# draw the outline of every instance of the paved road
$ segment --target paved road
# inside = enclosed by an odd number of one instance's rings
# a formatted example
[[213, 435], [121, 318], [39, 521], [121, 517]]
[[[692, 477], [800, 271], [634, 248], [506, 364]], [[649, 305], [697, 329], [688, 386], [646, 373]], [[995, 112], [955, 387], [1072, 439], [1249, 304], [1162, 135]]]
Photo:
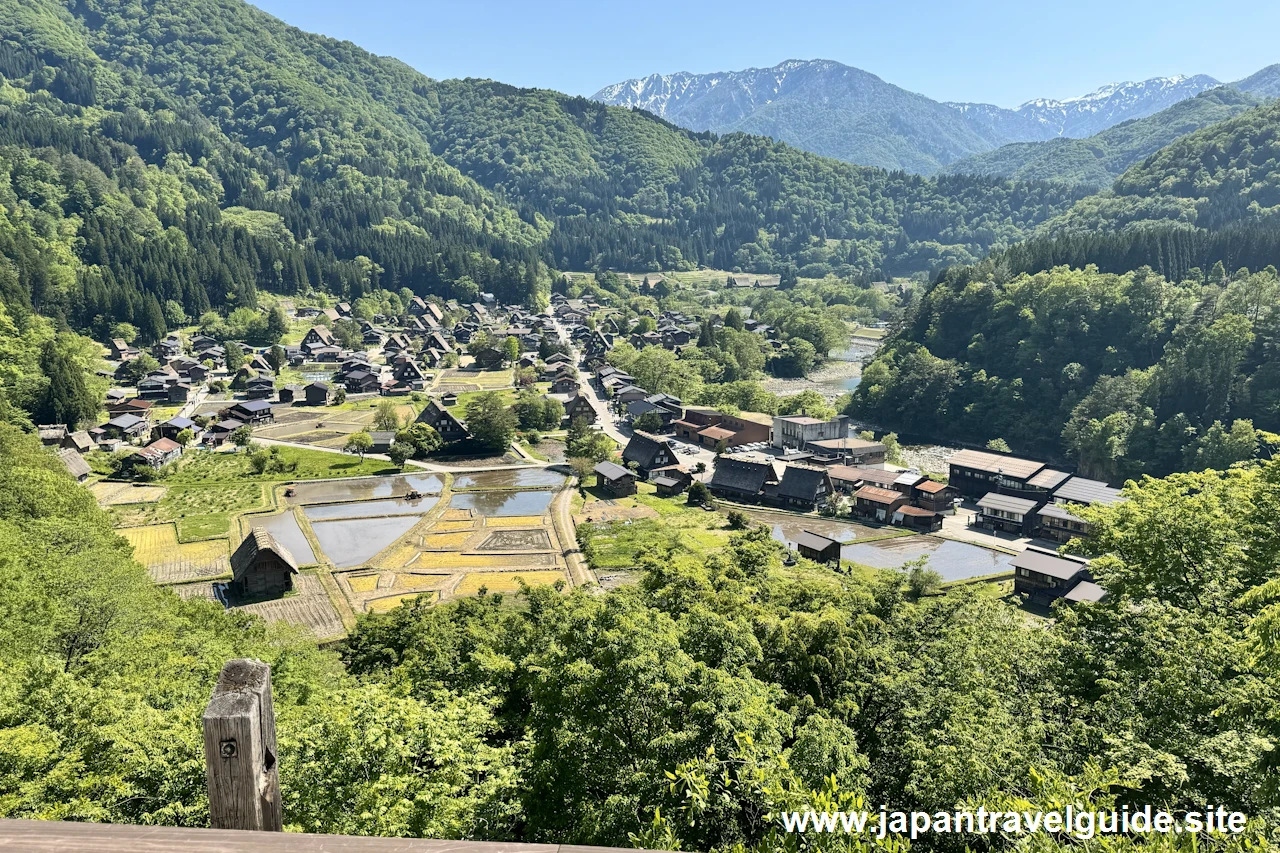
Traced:
[[576, 374], [583, 394], [592, 405], [596, 413], [596, 426], [620, 445], [625, 446], [630, 439], [631, 430], [610, 408], [609, 403], [592, 384], [592, 376], [581, 369], [582, 355], [565, 331], [558, 319], [553, 319], [553, 326], [560, 341], [568, 346]]

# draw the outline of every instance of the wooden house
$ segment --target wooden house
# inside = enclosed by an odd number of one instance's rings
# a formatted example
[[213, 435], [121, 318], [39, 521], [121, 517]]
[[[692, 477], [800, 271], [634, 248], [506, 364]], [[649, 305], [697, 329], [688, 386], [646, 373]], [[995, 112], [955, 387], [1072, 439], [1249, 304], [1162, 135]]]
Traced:
[[59, 449], [58, 456], [70, 475], [78, 482], [85, 482], [92, 473], [91, 467], [81, 454], [72, 449]]
[[356, 369], [347, 373], [343, 381], [348, 394], [370, 393], [379, 391], [379, 376], [372, 371]]
[[568, 423], [581, 419], [593, 425], [597, 419], [597, 413], [595, 408], [587, 397], [581, 394], [575, 394], [566, 401], [564, 406]]
[[155, 439], [164, 438], [176, 441], [179, 434], [184, 430], [190, 430], [193, 436], [193, 440], [198, 441], [202, 432], [201, 428], [191, 419], [180, 416], [176, 416], [158, 425], [153, 429], [152, 434]]
[[668, 497], [680, 494], [692, 484], [692, 473], [681, 465], [674, 464], [654, 469], [649, 472], [649, 481], [655, 486], [657, 495], [661, 497]]
[[775, 493], [777, 503], [787, 507], [807, 511], [815, 510], [818, 503], [832, 492], [832, 483], [825, 468], [803, 465], [788, 464], [784, 468]]
[[269, 400], [261, 399], [259, 400], [249, 400], [235, 404], [223, 412], [223, 417], [233, 419], [250, 424], [260, 424], [274, 421], [273, 406]]
[[160, 438], [140, 450], [137, 455], [148, 465], [157, 470], [165, 465], [178, 459], [182, 454], [183, 450], [182, 446], [170, 438]]
[[304, 336], [300, 344], [302, 351], [308, 354], [313, 354], [314, 350], [324, 347], [333, 347], [335, 343], [333, 336], [329, 329], [323, 326], [313, 326]]
[[598, 487], [610, 495], [617, 497], [623, 497], [635, 494], [637, 490], [637, 477], [633, 472], [615, 463], [605, 461], [597, 464], [593, 470], [596, 475], [596, 483]]
[[1105, 482], [1073, 476], [1054, 490], [1051, 503], [1047, 503], [1036, 511], [1036, 531], [1041, 537], [1064, 543], [1071, 539], [1086, 536], [1089, 531], [1088, 523], [1070, 511], [1069, 507], [1074, 504], [1088, 505], [1117, 503], [1124, 500], [1119, 490], [1108, 486]]
[[622, 457], [625, 463], [635, 463], [641, 475], [647, 478], [651, 471], [678, 463], [675, 451], [669, 440], [643, 431], [635, 431], [624, 449]]
[[767, 457], [755, 454], [734, 454], [722, 456], [716, 461], [713, 474], [708, 486], [713, 495], [738, 502], [753, 503], [760, 501], [764, 495], [767, 486], [778, 483], [778, 474], [771, 460]]
[[1066, 595], [1079, 582], [1092, 580], [1088, 570], [1088, 561], [1081, 558], [1060, 555], [1050, 550], [1029, 546], [1015, 557], [1012, 564], [1014, 569], [1014, 591], [1029, 596], [1034, 603], [1047, 604]]
[[949, 457], [949, 482], [964, 498], [975, 499], [992, 492], [1012, 495], [1016, 497], [1033, 497], [1020, 493], [1042, 491], [1035, 486], [1029, 486], [1028, 482], [1045, 468], [1044, 463], [986, 451], [962, 450]]
[[894, 513], [907, 502], [906, 496], [895, 490], [869, 485], [865, 485], [853, 494], [854, 502], [851, 510], [853, 515], [884, 523], [889, 523]]
[[954, 501], [959, 495], [955, 488], [948, 484], [926, 479], [913, 486], [911, 493], [911, 498], [914, 505], [938, 513], [947, 512], [953, 509]]
[[330, 392], [330, 387], [328, 383], [322, 382], [313, 382], [303, 388], [303, 395], [306, 405], [311, 406], [323, 406], [328, 404]]
[[991, 492], [983, 496], [977, 501], [978, 511], [973, 518], [973, 524], [990, 530], [1007, 532], [1017, 536], [1031, 535], [1035, 517], [1034, 513], [1042, 504], [1030, 499]]
[[226, 442], [237, 429], [246, 425], [243, 421], [232, 418], [228, 418], [207, 427], [204, 438], [204, 443], [213, 447], [219, 446]]
[[893, 512], [892, 523], [897, 526], [924, 532], [933, 532], [941, 529], [943, 522], [942, 516], [934, 510], [904, 503]]
[[416, 422], [426, 424], [436, 430], [440, 435], [443, 441], [447, 443], [462, 440], [468, 438], [470, 434], [464, 423], [439, 402], [432, 399], [417, 417]]
[[264, 598], [278, 598], [294, 588], [293, 578], [298, 572], [298, 565], [293, 555], [268, 532], [261, 528], [254, 528], [235, 550], [231, 557], [233, 578], [230, 584], [230, 591], [236, 600], [248, 600]]
[[841, 557], [841, 543], [837, 540], [807, 530], [803, 530], [794, 537], [795, 547], [802, 557], [826, 564], [839, 564]]

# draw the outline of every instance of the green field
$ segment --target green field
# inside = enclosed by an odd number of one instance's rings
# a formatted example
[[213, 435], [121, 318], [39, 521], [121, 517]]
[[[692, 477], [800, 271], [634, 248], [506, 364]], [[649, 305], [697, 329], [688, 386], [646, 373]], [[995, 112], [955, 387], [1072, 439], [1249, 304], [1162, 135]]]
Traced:
[[112, 511], [118, 525], [130, 527], [176, 521], [178, 539], [182, 542], [189, 542], [227, 534], [230, 528], [230, 520], [233, 514], [264, 508], [269, 505], [268, 486], [260, 482], [235, 482], [169, 487], [162, 499], [154, 503], [133, 504], [115, 507]]
[[[593, 567], [597, 569], [633, 568], [648, 554], [660, 555], [671, 550], [704, 556], [727, 545], [730, 533], [724, 515], [686, 506], [684, 495], [668, 498], [658, 498], [653, 492], [654, 486], [641, 482], [639, 495], [613, 500], [613, 504], [624, 509], [644, 507], [655, 512], [658, 517], [639, 518], [583, 525], [579, 527], [579, 535]], [[604, 495], [594, 489], [588, 489], [585, 502], [581, 497], [576, 499], [575, 512], [590, 515]]]
[[394, 472], [394, 468], [384, 461], [369, 459], [362, 461], [357, 457], [290, 447], [281, 447], [282, 456], [289, 464], [296, 463], [296, 469], [278, 473], [255, 474], [251, 471], [246, 453], [226, 453], [195, 450], [185, 454], [175, 470], [162, 482], [167, 485], [222, 483], [247, 480], [269, 482], [363, 476]]

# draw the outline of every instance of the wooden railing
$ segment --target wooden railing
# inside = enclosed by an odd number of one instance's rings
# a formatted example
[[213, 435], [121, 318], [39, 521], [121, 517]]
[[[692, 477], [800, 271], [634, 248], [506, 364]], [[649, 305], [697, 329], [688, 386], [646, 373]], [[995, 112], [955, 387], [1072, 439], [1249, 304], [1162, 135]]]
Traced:
[[183, 853], [187, 851], [203, 853], [636, 853], [608, 848], [569, 845], [458, 841], [318, 835], [295, 833], [40, 821], [0, 820], [0, 851], [7, 853]]
[[225, 664], [202, 718], [212, 829], [44, 821], [0, 820], [0, 850], [4, 853], [163, 853], [171, 851], [200, 851], [204, 853], [488, 853], [610, 853], [614, 848], [567, 845], [461, 841], [319, 835], [282, 832], [281, 797], [269, 666], [259, 661], [240, 659]]

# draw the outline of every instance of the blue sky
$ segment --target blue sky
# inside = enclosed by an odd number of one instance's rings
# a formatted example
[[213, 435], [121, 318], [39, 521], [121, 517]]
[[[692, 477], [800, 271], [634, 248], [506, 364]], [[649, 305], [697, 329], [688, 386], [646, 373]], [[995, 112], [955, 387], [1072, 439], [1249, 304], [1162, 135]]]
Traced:
[[432, 77], [488, 77], [515, 85], [551, 88], [587, 96], [609, 83], [653, 73], [722, 71], [773, 65], [787, 59], [829, 58], [867, 70], [890, 82], [939, 100], [981, 101], [1012, 107], [1033, 97], [1071, 97], [1109, 82], [1202, 72], [1228, 83], [1280, 60], [1280, 3], [1275, 0], [1159, 0], [1069, 0], [1065, 2], [982, 0], [978, 2], [789, 0], [717, 2], [540, 0], [257, 0], [256, 5], [300, 28], [351, 41], [375, 53], [395, 56]]

